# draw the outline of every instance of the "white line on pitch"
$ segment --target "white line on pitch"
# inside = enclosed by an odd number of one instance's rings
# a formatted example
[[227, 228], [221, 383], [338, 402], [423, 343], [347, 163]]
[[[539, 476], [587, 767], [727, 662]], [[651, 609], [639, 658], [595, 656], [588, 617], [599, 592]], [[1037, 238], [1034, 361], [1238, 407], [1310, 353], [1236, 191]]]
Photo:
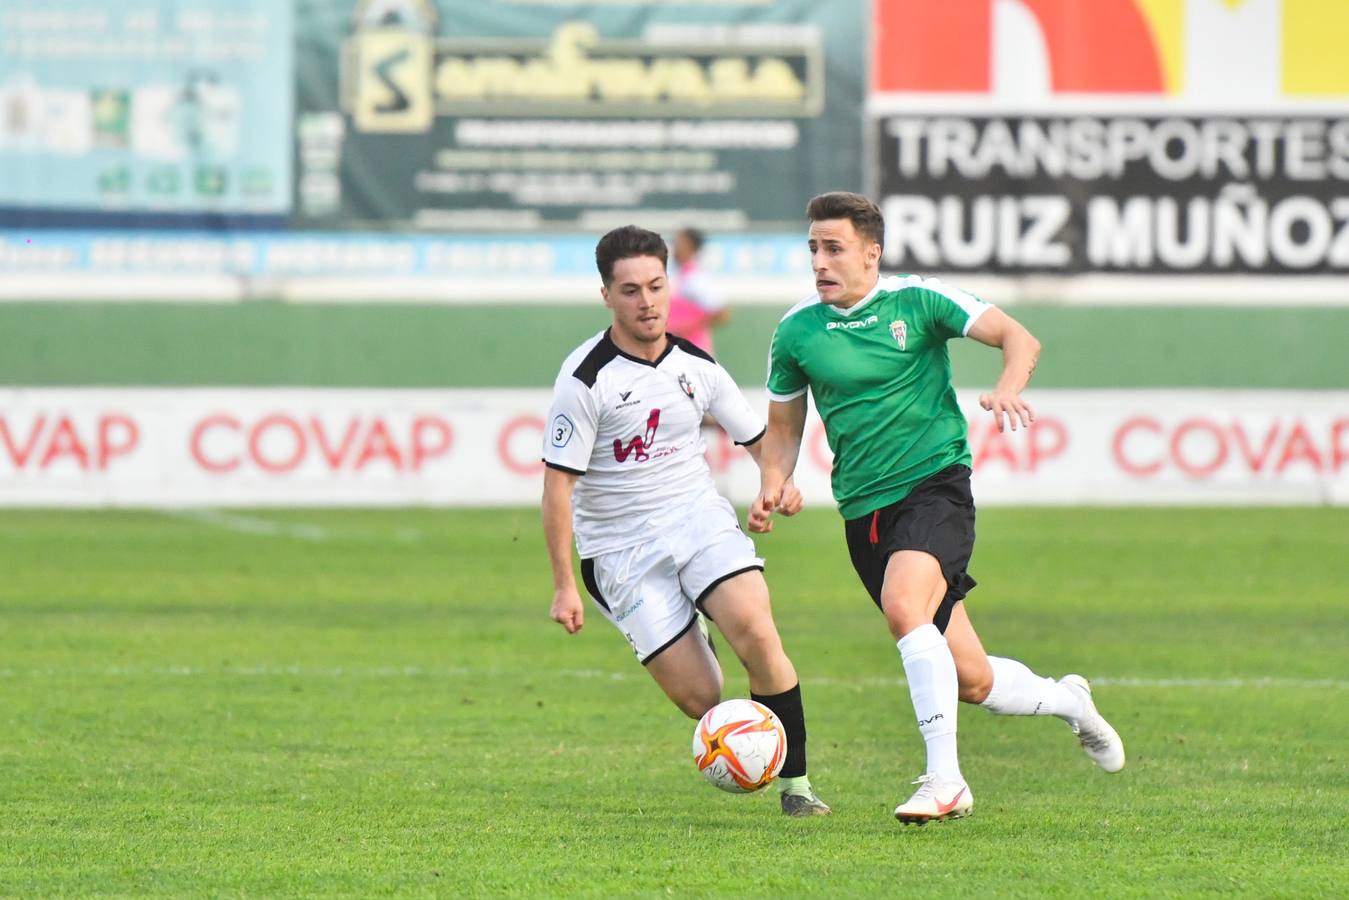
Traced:
[[[1146, 678], [1101, 676], [1090, 678], [1091, 685], [1130, 688], [1274, 688], [1349, 690], [1349, 680], [1329, 679], [1302, 679], [1266, 676], [1218, 678]], [[853, 678], [837, 678], [826, 676], [805, 676], [800, 679], [806, 686], [831, 687], [905, 687], [908, 681], [901, 677], [882, 677], [868, 676]], [[632, 676], [628, 672], [585, 669], [555, 673], [563, 676], [617, 680], [625, 680]]]
[[421, 539], [421, 532], [412, 528], [400, 528], [389, 534], [364, 531], [334, 531], [314, 524], [283, 522], [208, 508], [164, 508], [157, 511], [161, 514], [223, 529], [235, 533], [271, 537], [287, 537], [316, 542], [325, 542], [336, 539], [365, 540], [391, 540], [401, 543], [418, 543]]
[[[1238, 688], [1242, 689], [1263, 688], [1324, 689], [1342, 690], [1349, 689], [1349, 680], [1325, 679], [1303, 679], [1267, 676], [1216, 678], [1145, 678], [1100, 676], [1090, 678], [1091, 685], [1128, 688]], [[838, 679], [826, 677], [812, 678], [803, 678], [803, 683], [824, 686], [847, 686], [852, 685], [872, 687], [905, 686], [908, 682], [903, 678], [882, 678], [872, 677], [853, 679]]]
[[[458, 678], [477, 676], [498, 678], [521, 675], [540, 680], [556, 677], [618, 681], [646, 680], [642, 671], [587, 669], [524, 672], [498, 669], [487, 670], [462, 667], [386, 666], [360, 667], [314, 667], [298, 665], [270, 665], [206, 667], [185, 666], [118, 666], [86, 670], [34, 669], [30, 670], [0, 669], [0, 677], [53, 677], [70, 675], [114, 677], [198, 677], [205, 676], [343, 678]], [[1123, 688], [1258, 689], [1292, 689], [1349, 690], [1349, 679], [1303, 679], [1267, 676], [1216, 678], [1143, 678], [1103, 676], [1091, 679], [1094, 685]], [[903, 687], [907, 682], [902, 678], [865, 677], [848, 679], [819, 676], [801, 679], [805, 685], [815, 687]]]
[[316, 542], [326, 542], [330, 536], [327, 530], [319, 526], [302, 523], [285, 523], [207, 508], [161, 509], [162, 514], [220, 528], [237, 533], [273, 537], [289, 537]]

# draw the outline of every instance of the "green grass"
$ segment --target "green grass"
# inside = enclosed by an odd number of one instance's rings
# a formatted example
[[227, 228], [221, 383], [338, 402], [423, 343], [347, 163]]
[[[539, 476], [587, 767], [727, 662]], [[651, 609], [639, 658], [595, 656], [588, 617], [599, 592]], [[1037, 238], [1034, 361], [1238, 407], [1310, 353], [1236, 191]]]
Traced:
[[[762, 541], [781, 632], [805, 682], [812, 778], [836, 814], [821, 820], [783, 820], [771, 794], [732, 798], [702, 783], [687, 757], [691, 729], [632, 660], [624, 640], [591, 609], [583, 633], [571, 638], [547, 620], [549, 579], [534, 511], [261, 511], [214, 519], [146, 512], [0, 512], [0, 896], [145, 895], [892, 896], [910, 892], [947, 895], [1328, 896], [1346, 889], [1349, 797], [1349, 510], [1018, 510], [983, 510], [969, 611], [991, 652], [1018, 657], [1046, 675], [1077, 671], [1098, 679], [1097, 701], [1126, 738], [1131, 762], [1118, 777], [1095, 772], [1058, 721], [997, 718], [962, 707], [962, 762], [977, 799], [971, 819], [905, 830], [889, 814], [923, 764], [896, 650], [848, 567], [835, 514], [811, 510]], [[744, 673], [729, 667], [727, 695], [745, 694]]]
[[[493, 300], [477, 304], [290, 304], [264, 301], [237, 304], [0, 302], [0, 384], [38, 386], [298, 385], [344, 387], [530, 387], [551, 385], [567, 352], [610, 323], [598, 296], [591, 305], [530, 305]], [[1041, 388], [1187, 387], [1317, 389], [1345, 388], [1344, 338], [1349, 332], [1349, 307], [1233, 307], [1134, 305], [1079, 307], [1026, 302], [1009, 308], [1045, 345], [1034, 384]], [[716, 356], [742, 386], [762, 385], [770, 337], [780, 317], [798, 298], [789, 296], [779, 305], [735, 305], [731, 321], [716, 334]], [[957, 385], [992, 385], [1000, 372], [1000, 354], [972, 341], [957, 341], [950, 343]]]

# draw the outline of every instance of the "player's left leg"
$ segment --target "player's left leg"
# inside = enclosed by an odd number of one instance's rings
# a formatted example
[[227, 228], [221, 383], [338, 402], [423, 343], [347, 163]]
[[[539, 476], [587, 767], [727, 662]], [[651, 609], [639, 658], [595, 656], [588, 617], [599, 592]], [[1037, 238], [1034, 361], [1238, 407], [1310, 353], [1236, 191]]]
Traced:
[[582, 581], [603, 616], [623, 634], [638, 659], [673, 703], [688, 716], [697, 719], [721, 700], [722, 672], [713, 652], [698, 628], [695, 610], [679, 580], [678, 566], [661, 541], [652, 541], [582, 560]]
[[708, 710], [720, 702], [723, 682], [721, 669], [710, 647], [697, 627], [688, 629], [671, 644], [644, 662], [645, 668], [674, 704], [690, 718], [699, 719]]
[[793, 816], [825, 815], [830, 808], [815, 796], [807, 776], [806, 726], [799, 682], [794, 666], [786, 654], [773, 619], [767, 585], [760, 571], [751, 569], [716, 583], [700, 597], [699, 605], [716, 624], [747, 672], [752, 698], [771, 709], [782, 723], [787, 739], [787, 752], [779, 778], [783, 812]]
[[952, 611], [945, 635], [955, 660], [961, 701], [977, 704], [997, 715], [1056, 716], [1070, 725], [1088, 756], [1106, 772], [1118, 772], [1126, 760], [1122, 740], [1096, 709], [1086, 680], [1079, 675], [1069, 675], [1060, 680], [1039, 676], [1018, 660], [987, 655], [969, 619], [964, 603], [957, 603]]

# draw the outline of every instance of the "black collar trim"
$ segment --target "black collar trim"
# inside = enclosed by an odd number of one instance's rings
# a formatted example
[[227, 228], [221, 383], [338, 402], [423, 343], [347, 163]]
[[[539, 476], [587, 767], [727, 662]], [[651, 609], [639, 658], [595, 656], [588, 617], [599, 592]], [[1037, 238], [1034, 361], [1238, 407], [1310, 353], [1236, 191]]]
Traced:
[[657, 359], [653, 361], [641, 358], [627, 353], [618, 347], [612, 340], [611, 327], [605, 330], [602, 342], [607, 342], [616, 355], [636, 363], [654, 368], [658, 367], [676, 347], [677, 341], [666, 333], [667, 347]]

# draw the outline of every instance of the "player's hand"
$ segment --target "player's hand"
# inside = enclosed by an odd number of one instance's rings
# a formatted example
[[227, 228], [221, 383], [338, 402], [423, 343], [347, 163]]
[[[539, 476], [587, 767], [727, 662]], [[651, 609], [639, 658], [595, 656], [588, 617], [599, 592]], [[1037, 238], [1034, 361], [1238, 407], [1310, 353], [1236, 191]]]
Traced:
[[772, 519], [772, 512], [779, 507], [784, 493], [782, 489], [763, 489], [750, 507], [748, 515], [748, 527], [751, 532], [760, 533], [766, 533], [771, 532], [773, 526]]
[[569, 634], [576, 634], [583, 626], [584, 608], [575, 586], [560, 588], [555, 591], [550, 613], [551, 619], [562, 625]]
[[1033, 409], [1016, 393], [996, 392], [981, 394], [979, 400], [982, 409], [993, 412], [999, 431], [1006, 431], [1006, 423], [1010, 422], [1011, 431], [1017, 431], [1019, 421], [1022, 427], [1029, 428], [1035, 419]]
[[793, 516], [801, 510], [804, 502], [802, 494], [795, 484], [789, 480], [784, 486], [776, 510], [786, 516]]

